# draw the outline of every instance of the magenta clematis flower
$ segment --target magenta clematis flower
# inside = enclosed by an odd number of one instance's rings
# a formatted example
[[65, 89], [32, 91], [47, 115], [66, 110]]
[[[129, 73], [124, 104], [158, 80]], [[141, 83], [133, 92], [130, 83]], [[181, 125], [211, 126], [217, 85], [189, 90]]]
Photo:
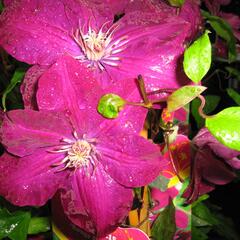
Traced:
[[[151, 11], [142, 11], [141, 18], [139, 18], [140, 10], [126, 11], [126, 15], [118, 21], [114, 23], [114, 16], [113, 9], [123, 9], [127, 7], [126, 1], [119, 1], [119, 5], [113, 8], [107, 8], [105, 4], [92, 1], [62, 0], [57, 2], [52, 0], [42, 0], [41, 2], [34, 0], [29, 1], [23, 0], [19, 0], [10, 2], [0, 17], [0, 45], [6, 49], [9, 53], [19, 60], [31, 64], [50, 65], [56, 61], [59, 56], [66, 55], [71, 55], [78, 61], [84, 62], [84, 64], [93, 70], [99, 82], [105, 86], [113, 82], [117, 82], [127, 78], [131, 81], [139, 74], [142, 74], [146, 82], [148, 92], [163, 88], [169, 87], [176, 88], [189, 82], [184, 74], [179, 64], [179, 58], [183, 53], [185, 41], [191, 31], [191, 24], [186, 19], [175, 14], [171, 16], [168, 9], [166, 13], [164, 8], [159, 9], [151, 7]], [[139, 8], [143, 5], [139, 4]]]
[[[6, 147], [6, 152], [0, 159], [0, 194], [13, 204], [21, 206], [29, 205], [38, 206], [44, 205], [59, 189], [64, 210], [70, 220], [88, 233], [103, 236], [112, 231], [125, 219], [132, 202], [132, 193], [131, 188], [144, 185], [150, 183], [158, 174], [165, 162], [160, 155], [160, 150], [158, 146], [139, 136], [145, 118], [146, 110], [142, 108], [127, 107], [116, 120], [107, 120], [97, 113], [96, 107], [99, 99], [105, 92], [100, 88], [91, 71], [70, 57], [63, 57], [40, 77], [37, 98], [39, 111], [29, 110], [14, 110], [5, 114], [1, 130], [2, 144]], [[114, 85], [105, 91], [118, 93], [125, 96], [129, 94], [125, 89], [135, 88], [133, 82], [125, 81], [121, 87]]]
[[235, 178], [234, 168], [239, 169], [240, 167], [240, 161], [238, 158], [240, 152], [228, 148], [216, 140], [206, 128], [202, 128], [193, 140], [194, 146], [197, 148], [192, 150], [194, 150], [192, 166], [191, 181], [189, 186], [183, 195], [189, 203], [195, 201], [199, 196], [211, 191], [214, 189], [215, 185], [223, 185], [228, 183]]

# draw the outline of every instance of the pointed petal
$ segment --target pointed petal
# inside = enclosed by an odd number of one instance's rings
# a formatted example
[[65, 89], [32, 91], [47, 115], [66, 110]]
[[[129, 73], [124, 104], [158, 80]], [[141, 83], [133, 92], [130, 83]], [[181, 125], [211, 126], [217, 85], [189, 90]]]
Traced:
[[[130, 81], [140, 74], [143, 74], [148, 92], [156, 91], [156, 90], [164, 88], [176, 88], [182, 85], [189, 83], [189, 81], [183, 72], [181, 65], [180, 58], [184, 50], [184, 43], [189, 27], [187, 23], [180, 19], [178, 23], [176, 20], [170, 19], [167, 21], [156, 24], [149, 24], [145, 26], [143, 22], [133, 22], [125, 23], [123, 19], [119, 29], [114, 36], [113, 43], [118, 41], [121, 37], [127, 37], [126, 43], [121, 47], [117, 47], [123, 50], [122, 51], [112, 56], [120, 57], [120, 60], [117, 67], [111, 67], [106, 64], [104, 65], [110, 76], [114, 76], [115, 81], [120, 81], [126, 77]], [[133, 15], [132, 18], [128, 17], [130, 19], [140, 19]]]
[[62, 57], [62, 58], [47, 71], [42, 76], [39, 80], [37, 96], [38, 105], [39, 109], [68, 111], [69, 116], [71, 117], [72, 121], [81, 134], [88, 133], [95, 131], [91, 126], [101, 126], [102, 129], [105, 125], [111, 126], [118, 125], [138, 132], [142, 129], [147, 111], [145, 108], [139, 107], [127, 107], [121, 112], [116, 120], [107, 120], [100, 115], [97, 111], [98, 102], [103, 95], [107, 93], [114, 93], [119, 95], [129, 101], [140, 101], [141, 98], [136, 85], [133, 79], [130, 81], [124, 79], [120, 82], [113, 82], [103, 90], [99, 84], [93, 74], [94, 73], [82, 63], [70, 57]]
[[112, 21], [114, 16], [110, 10], [106, 12], [107, 9], [100, 6], [96, 3], [90, 1], [62, 0], [57, 2], [54, 0], [44, 0], [40, 1], [34, 0], [29, 1], [25, 0], [20, 0], [18, 1], [7, 1], [7, 6], [0, 18], [0, 44], [12, 55], [19, 60], [32, 64], [48, 65], [54, 63], [59, 56], [66, 54], [74, 56], [81, 56], [83, 55], [79, 47], [73, 38], [72, 32], [77, 30], [79, 26], [87, 28], [89, 23], [91, 23], [91, 27], [95, 27], [99, 28], [105, 21]]
[[73, 130], [65, 115], [60, 113], [52, 112], [39, 112], [31, 110], [14, 110], [9, 112], [5, 114], [1, 130], [2, 144], [6, 147], [7, 151], [20, 157], [32, 154], [38, 149], [44, 147], [60, 145], [63, 138], [73, 139], [72, 132], [73, 134]]
[[21, 206], [41, 206], [45, 204], [53, 196], [60, 185], [65, 179], [68, 171], [56, 173], [56, 169], [55, 169], [50, 166], [57, 161], [61, 160], [62, 156], [61, 154], [55, 155], [57, 154], [48, 154], [43, 150], [39, 150], [32, 155], [22, 158], [18, 158], [6, 153], [0, 157], [0, 195], [4, 196], [7, 200], [16, 205]]
[[[18, 1], [15, 1], [7, 6], [0, 18], [0, 44], [12, 55], [19, 60], [32, 64], [36, 64], [47, 65], [53, 63], [57, 57], [66, 53], [74, 55], [80, 55], [80, 50], [70, 35], [72, 28], [75, 27], [73, 21], [77, 22], [79, 17], [83, 14], [82, 9], [78, 7], [75, 11], [79, 11], [77, 16], [76, 14], [74, 18], [69, 18], [69, 15], [77, 5], [70, 5], [75, 1], [65, 1], [67, 0], [60, 1], [44, 0], [40, 2], [36, 0], [29, 1], [25, 0]], [[70, 17], [74, 17], [72, 13]]]
[[96, 115], [96, 126], [103, 119], [97, 112], [97, 104], [103, 92], [98, 84], [93, 77], [92, 72], [83, 64], [76, 60], [68, 56], [60, 58], [48, 71], [46, 71], [39, 80], [38, 88], [37, 97], [38, 106], [40, 110], [45, 110], [68, 111], [72, 121], [76, 128], [80, 123], [79, 129], [84, 129], [88, 128], [85, 125], [89, 123], [85, 119], [86, 114], [90, 116]]
[[65, 212], [71, 221], [84, 230], [92, 234], [96, 234], [99, 236], [104, 236], [116, 229], [119, 224], [121, 224], [127, 215], [130, 209], [133, 197], [131, 189], [125, 188], [113, 180], [104, 170], [101, 163], [97, 163], [95, 170], [91, 173], [86, 169], [78, 169], [70, 180], [70, 186], [67, 185], [61, 196], [63, 205]]
[[158, 146], [143, 138], [137, 135], [132, 135], [127, 132], [122, 131], [115, 128], [106, 132], [99, 137], [99, 141], [97, 146], [97, 150], [100, 154], [100, 160], [103, 165], [105, 169], [111, 176], [113, 178], [121, 184], [125, 186], [132, 187], [138, 187], [143, 186], [152, 182], [158, 175], [163, 168], [167, 163], [161, 155], [159, 146]]

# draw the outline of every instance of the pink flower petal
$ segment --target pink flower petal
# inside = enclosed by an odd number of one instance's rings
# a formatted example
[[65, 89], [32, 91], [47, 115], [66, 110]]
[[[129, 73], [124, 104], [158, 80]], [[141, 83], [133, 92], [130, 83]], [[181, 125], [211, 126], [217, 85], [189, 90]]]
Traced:
[[34, 153], [36, 150], [40, 148], [58, 145], [60, 144], [61, 139], [65, 138], [72, 139], [73, 130], [70, 124], [64, 116], [63, 114], [54, 112], [53, 113], [47, 112], [39, 112], [31, 110], [14, 110], [5, 114], [5, 115], [1, 130], [2, 138], [2, 144], [6, 147], [7, 151], [20, 157], [29, 155]]
[[36, 110], [38, 109], [37, 104], [36, 98], [37, 84], [38, 80], [43, 73], [48, 69], [48, 67], [36, 65], [33, 65], [26, 73], [24, 79], [20, 88], [23, 100], [25, 109], [31, 109]]
[[164, 1], [162, 0], [130, 0], [124, 12], [128, 14], [129, 13], [134, 12], [138, 12], [139, 16], [143, 17], [144, 20], [149, 21], [149, 22], [159, 20], [157, 21], [163, 20], [169, 17], [175, 16], [177, 15], [175, 7], [172, 7]]
[[176, 224], [178, 228], [187, 228], [189, 221], [188, 215], [184, 212], [180, 210], [177, 209], [175, 214]]
[[[6, 8], [0, 18], [0, 44], [12, 55], [19, 60], [32, 64], [39, 64], [44, 65], [53, 63], [57, 57], [66, 53], [77, 55], [80, 55], [80, 50], [77, 45], [73, 40], [70, 34], [73, 27], [84, 14], [79, 4], [76, 4], [74, 0], [55, 1], [44, 0], [40, 2], [36, 0], [29, 1], [23, 0], [15, 1]], [[74, 15], [72, 13], [74, 12], [79, 14]]]
[[[190, 167], [191, 160], [190, 149], [190, 141], [186, 136], [182, 135], [177, 135], [177, 136], [176, 140], [172, 143], [170, 145], [170, 150], [175, 164], [178, 171], [178, 173], [180, 173], [187, 169], [189, 167]], [[176, 175], [176, 174], [172, 165], [170, 161], [169, 152], [165, 152], [164, 156], [168, 161], [169, 164], [165, 167], [163, 171], [165, 177], [166, 176], [167, 178], [171, 178]]]
[[201, 129], [194, 139], [193, 142], [195, 144], [200, 148], [202, 148], [208, 145], [217, 156], [226, 160], [226, 162], [231, 159], [240, 155], [240, 151], [233, 150], [220, 143], [209, 131], [207, 128], [202, 128], [204, 129]]
[[13, 2], [15, 1], [13, 0], [5, 0], [3, 1], [5, 8], [7, 6]]
[[110, 239], [117, 240], [150, 240], [150, 238], [141, 230], [137, 228], [124, 228], [118, 227], [115, 231], [104, 238], [99, 238], [96, 240], [112, 240]]
[[[236, 176], [232, 170], [225, 162], [218, 159], [213, 153], [210, 149], [208, 145], [203, 149], [207, 151], [198, 152], [195, 157], [196, 161], [202, 161], [202, 165], [206, 166], [202, 169], [201, 170], [203, 179], [204, 179], [209, 182], [214, 184], [223, 185], [228, 183], [232, 181]], [[202, 152], [206, 154], [202, 155]], [[203, 158], [207, 158], [204, 161]], [[207, 163], [203, 163], [207, 161]]]
[[103, 165], [106, 171], [117, 181], [125, 186], [133, 187], [137, 187], [146, 185], [153, 181], [158, 175], [161, 170], [168, 163], [162, 158], [159, 146], [156, 145], [147, 140], [142, 137], [135, 135], [130, 135], [123, 131], [119, 131], [116, 127], [105, 132], [99, 136], [99, 144], [97, 145], [97, 149], [101, 154], [100, 158]]
[[199, 4], [194, 0], [186, 0], [181, 8], [179, 16], [187, 22], [190, 23], [191, 27], [188, 34], [188, 38], [186, 38], [190, 41], [194, 39], [199, 32], [202, 24], [202, 19]]
[[120, 185], [111, 178], [104, 170], [100, 162], [95, 169], [88, 172], [88, 168], [84, 168], [77, 170], [70, 180], [69, 184], [61, 194], [62, 202], [65, 212], [71, 221], [84, 230], [92, 234], [97, 234], [99, 237], [104, 236], [116, 229], [119, 224], [121, 224], [127, 215], [130, 208], [133, 197], [131, 189], [126, 188]]
[[234, 14], [221, 12], [220, 15], [220, 16], [228, 22], [232, 28], [234, 35], [238, 40], [239, 42], [240, 40], [240, 18], [239, 16]]
[[105, 125], [120, 125], [130, 130], [131, 129], [136, 132], [138, 132], [142, 129], [147, 111], [145, 108], [137, 107], [127, 107], [121, 112], [116, 120], [111, 121], [104, 118], [97, 112], [97, 108], [98, 102], [103, 95], [107, 93], [114, 93], [119, 95], [129, 101], [140, 101], [140, 97], [139, 93], [131, 94], [138, 91], [136, 84], [132, 78], [130, 81], [124, 79], [120, 82], [112, 82], [112, 84], [106, 88], [102, 89], [94, 76], [92, 71], [83, 64], [76, 60], [70, 57], [63, 57], [56, 62], [39, 80], [37, 96], [38, 105], [39, 109], [67, 111], [73, 122], [75, 127], [79, 129], [79, 132], [88, 133], [95, 131], [92, 126], [98, 126], [102, 123], [102, 127]]
[[142, 74], [145, 80], [147, 89], [149, 92], [163, 88], [176, 88], [189, 82], [187, 78], [179, 68], [178, 64], [179, 58], [182, 54], [184, 49], [183, 46], [189, 26], [189, 25], [179, 19], [179, 23], [174, 19], [170, 19], [166, 22], [144, 25], [145, 21], [141, 22], [140, 18], [133, 13], [127, 17], [129, 18], [123, 18], [119, 29], [115, 34], [114, 42], [121, 38], [126, 37], [128, 42], [122, 47], [122, 51], [115, 55], [120, 58], [117, 68], [105, 66], [110, 76], [114, 76], [115, 81], [120, 81], [125, 78], [132, 79], [141, 74]]
[[166, 190], [167, 191], [162, 191], [156, 188], [152, 188], [151, 191], [151, 198], [155, 201], [155, 205], [153, 209], [153, 211], [160, 210], [162, 208], [166, 207], [169, 203], [169, 199], [172, 199], [177, 196], [179, 192], [178, 191], [176, 188], [173, 187]]
[[50, 166], [63, 158], [61, 153], [56, 158], [56, 155], [46, 154], [46, 150], [39, 150], [34, 152], [34, 154], [22, 158], [18, 158], [10, 155], [6, 153], [0, 157], [0, 195], [4, 196], [7, 200], [16, 205], [21, 206], [41, 206], [45, 204], [51, 198], [52, 198], [58, 188], [64, 181], [68, 173], [67, 171], [63, 172], [56, 173], [56, 169]]

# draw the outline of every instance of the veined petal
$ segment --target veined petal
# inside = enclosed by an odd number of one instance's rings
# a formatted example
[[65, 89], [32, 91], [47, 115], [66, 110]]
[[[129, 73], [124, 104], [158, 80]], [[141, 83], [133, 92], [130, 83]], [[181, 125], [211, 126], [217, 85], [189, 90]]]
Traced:
[[184, 49], [184, 43], [189, 27], [187, 23], [180, 19], [177, 23], [175, 19], [168, 19], [167, 21], [160, 23], [149, 24], [145, 26], [143, 22], [133, 22], [138, 20], [132, 20], [128, 23], [123, 17], [122, 24], [114, 36], [113, 44], [123, 37], [126, 37], [126, 43], [122, 46], [117, 47], [122, 50], [114, 55], [120, 59], [117, 67], [112, 67], [107, 65], [104, 58], [102, 61], [109, 75], [110, 76], [114, 76], [115, 81], [120, 81], [126, 77], [130, 81], [141, 73], [145, 80], [146, 86], [148, 91], [154, 91], [163, 88], [176, 88], [190, 82], [184, 74], [179, 61]]
[[161, 155], [159, 146], [158, 146], [143, 138], [137, 135], [132, 135], [115, 128], [99, 136], [99, 142], [97, 146], [97, 150], [100, 154], [100, 160], [104, 167], [104, 168], [111, 176], [113, 178], [121, 184], [125, 186], [132, 187], [138, 187], [143, 186], [150, 183], [158, 176], [160, 172], [167, 163]]
[[56, 169], [50, 166], [63, 158], [62, 157], [62, 154], [55, 155], [49, 154], [44, 150], [39, 150], [34, 152], [34, 154], [22, 158], [18, 158], [6, 153], [0, 157], [0, 194], [13, 204], [20, 206], [41, 206], [45, 204], [49, 199], [53, 197], [58, 188], [65, 180], [68, 173], [67, 171], [63, 172], [56, 173]]
[[37, 104], [36, 98], [37, 86], [38, 80], [43, 73], [49, 68], [45, 66], [35, 65], [34, 64], [26, 73], [20, 89], [21, 91], [22, 96], [24, 104], [24, 108], [27, 109], [31, 109], [36, 110], [38, 109]]
[[[91, 117], [86, 117], [95, 115], [96, 125], [98, 125], [98, 121], [102, 121], [102, 117], [97, 113], [97, 105], [100, 98], [103, 92], [98, 84], [94, 78], [91, 70], [78, 61], [68, 56], [66, 56], [61, 58], [47, 71], [42, 76], [39, 80], [38, 86], [37, 99], [39, 110], [45, 110], [68, 111], [71, 118], [74, 123], [75, 127], [78, 127], [78, 129], [87, 129], [86, 125]], [[77, 126], [81, 123], [81, 127]]]
[[61, 0], [56, 2], [55, 0], [44, 0], [40, 1], [34, 0], [21, 0], [17, 1], [13, 1], [8, 3], [6, 8], [0, 17], [0, 44], [12, 55], [19, 60], [32, 64], [49, 65], [56, 61], [56, 59], [64, 54], [75, 56], [82, 56], [82, 53], [79, 47], [73, 38], [73, 32], [80, 27], [85, 27], [86, 29], [89, 22], [95, 27], [101, 28], [100, 27], [105, 21], [113, 21], [113, 14], [108, 12], [104, 12], [104, 7], [98, 9], [98, 4], [90, 1], [79, 0]]
[[70, 186], [67, 186], [61, 195], [63, 205], [65, 212], [71, 221], [78, 226], [89, 233], [99, 236], [104, 236], [116, 229], [123, 221], [127, 215], [130, 209], [133, 197], [131, 189], [126, 188], [120, 185], [105, 172], [101, 163], [98, 163], [93, 172], [89, 172], [85, 169], [80, 169], [73, 174], [69, 182]]
[[[6, 49], [9, 53], [19, 60], [32, 64], [36, 64], [47, 65], [53, 63], [57, 57], [65, 53], [74, 54], [78, 54], [79, 56], [80, 51], [76, 43], [75, 43], [70, 35], [70, 31], [73, 27], [72, 19], [69, 18], [68, 13], [73, 8], [70, 3], [75, 1], [52, 1], [44, 0], [40, 2], [36, 0], [29, 1], [25, 0], [21, 0], [19, 1], [15, 1], [8, 5], [8, 6], [1, 15], [0, 20], [0, 45]], [[76, 15], [75, 19], [80, 17], [82, 13], [82, 9], [78, 9], [80, 15]]]
[[11, 153], [20, 157], [26, 156], [34, 153], [40, 148], [53, 146], [60, 145], [60, 141], [64, 138], [68, 138], [69, 139], [73, 138], [72, 134], [73, 130], [65, 115], [61, 113], [53, 112], [52, 113], [44, 111], [40, 112], [35, 111], [25, 109], [27, 110], [14, 110], [9, 112], [5, 114], [1, 130], [2, 144], [6, 147], [7, 151]]
[[[69, 56], [65, 56], [58, 60], [49, 70], [45, 72], [39, 80], [37, 96], [38, 106], [40, 110], [46, 110], [67, 111], [79, 132], [83, 134], [87, 132], [91, 135], [96, 135], [96, 130], [97, 132], [106, 127], [113, 127], [117, 125], [132, 131], [138, 132], [142, 129], [147, 110], [141, 107], [131, 107], [129, 106], [121, 112], [116, 120], [107, 120], [100, 115], [97, 111], [98, 102], [103, 95], [107, 93], [114, 93], [129, 101], [140, 101], [141, 98], [134, 80], [128, 81], [128, 79], [124, 79], [120, 82], [113, 82], [104, 89], [100, 85], [94, 76], [94, 73], [83, 64]], [[91, 127], [96, 125], [96, 128]]]

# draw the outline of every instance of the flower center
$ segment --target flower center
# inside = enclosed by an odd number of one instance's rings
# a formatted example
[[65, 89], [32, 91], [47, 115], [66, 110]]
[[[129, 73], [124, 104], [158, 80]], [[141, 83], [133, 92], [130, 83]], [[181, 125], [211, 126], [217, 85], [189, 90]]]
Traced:
[[58, 146], [55, 150], [51, 150], [48, 152], [53, 153], [66, 153], [66, 155], [62, 161], [53, 165], [55, 167], [62, 165], [66, 165], [61, 169], [57, 171], [60, 171], [67, 169], [65, 168], [76, 169], [82, 167], [86, 167], [90, 164], [95, 165], [96, 158], [96, 154], [95, 147], [92, 143], [94, 143], [97, 141], [94, 139], [87, 139], [85, 135], [84, 135], [82, 139], [79, 139], [76, 133], [75, 131], [73, 134], [75, 140], [68, 139], [64, 139], [60, 140], [66, 144]]
[[118, 24], [114, 24], [109, 28], [105, 30], [106, 26], [108, 22], [107, 22], [102, 25], [99, 31], [94, 30], [91, 26], [88, 26], [88, 31], [84, 33], [84, 29], [80, 27], [73, 33], [73, 38], [80, 47], [84, 55], [85, 56], [80, 56], [74, 57], [81, 60], [87, 60], [91, 61], [90, 66], [97, 66], [100, 70], [104, 70], [106, 64], [112, 66], [118, 66], [120, 59], [116, 54], [124, 50], [126, 47], [125, 45], [128, 41], [126, 36], [121, 37], [115, 40], [113, 35], [119, 26]]
[[76, 168], [88, 165], [88, 163], [91, 157], [90, 155], [92, 148], [90, 144], [87, 141], [83, 140], [77, 140], [68, 151], [67, 154], [68, 154], [67, 157], [66, 162], [67, 162], [66, 166], [70, 168]]
[[95, 32], [93, 29], [89, 29], [89, 32], [85, 35], [83, 35], [83, 43], [84, 43], [81, 47], [85, 54], [88, 59], [93, 61], [97, 61], [101, 59], [104, 56], [105, 50], [106, 41], [105, 41], [107, 37], [106, 34], [100, 31], [99, 33]]

